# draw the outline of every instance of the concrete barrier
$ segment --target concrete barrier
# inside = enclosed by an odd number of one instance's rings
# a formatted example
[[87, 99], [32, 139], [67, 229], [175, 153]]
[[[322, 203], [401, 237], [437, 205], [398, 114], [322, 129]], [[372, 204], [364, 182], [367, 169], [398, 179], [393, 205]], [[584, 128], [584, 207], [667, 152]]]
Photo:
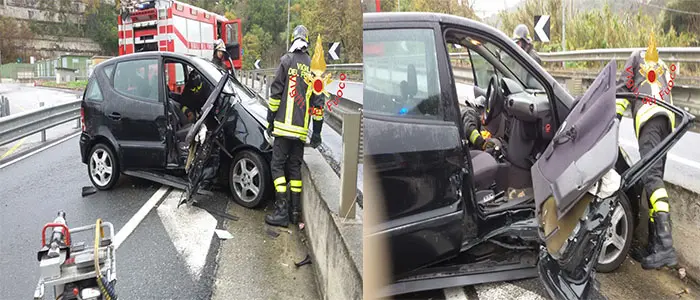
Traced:
[[323, 299], [362, 299], [363, 284], [362, 279], [362, 225], [360, 211], [356, 220], [344, 220], [338, 215], [340, 194], [340, 180], [321, 154], [316, 149], [306, 148], [302, 170], [302, 178], [304, 185], [302, 196], [303, 218], [306, 226], [305, 230], [311, 247], [313, 258], [313, 263], [317, 276], [320, 291]]

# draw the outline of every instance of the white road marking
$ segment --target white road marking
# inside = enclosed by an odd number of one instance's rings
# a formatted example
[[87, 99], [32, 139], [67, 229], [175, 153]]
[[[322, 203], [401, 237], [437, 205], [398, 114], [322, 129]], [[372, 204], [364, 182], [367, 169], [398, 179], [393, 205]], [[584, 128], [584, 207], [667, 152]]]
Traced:
[[[684, 165], [700, 170], [700, 162], [691, 160], [674, 154], [668, 153], [667, 156], [667, 160], [671, 160], [683, 165]], [[638, 145], [636, 141], [621, 140], [620, 145], [626, 148], [632, 148], [638, 151]]]
[[507, 300], [545, 300], [547, 299], [533, 292], [507, 282], [500, 283], [495, 283], [479, 285], [475, 286], [479, 299]]
[[18, 162], [38, 153], [52, 147], [64, 142], [74, 137], [78, 136], [81, 132], [77, 132], [75, 133], [70, 135], [64, 138], [46, 145], [39, 148], [31, 152], [21, 156], [8, 162], [1, 165], [0, 164], [0, 169], [1, 169]]
[[147, 215], [150, 211], [163, 197], [168, 191], [170, 187], [161, 186], [150, 198], [131, 218], [116, 234], [114, 238], [114, 243], [115, 249], [119, 247], [126, 239], [135, 229], [138, 225]]
[[465, 293], [463, 287], [454, 287], [452, 288], [448, 288], [443, 290], [445, 297], [446, 300], [467, 300], [468, 298]]
[[177, 207], [182, 191], [178, 190], [173, 190], [156, 210], [168, 234], [180, 256], [183, 258], [194, 280], [198, 281], [202, 273], [214, 234], [217, 224], [217, 220], [209, 213], [199, 208], [184, 205]]

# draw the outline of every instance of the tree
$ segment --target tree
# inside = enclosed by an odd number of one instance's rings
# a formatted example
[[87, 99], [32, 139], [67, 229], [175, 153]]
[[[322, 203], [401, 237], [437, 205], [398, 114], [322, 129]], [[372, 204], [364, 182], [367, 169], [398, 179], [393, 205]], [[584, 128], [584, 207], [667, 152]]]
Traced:
[[116, 8], [96, 0], [82, 0], [86, 3], [85, 20], [85, 34], [98, 44], [99, 44], [102, 49], [104, 54], [109, 55], [118, 55], [118, 42], [117, 13]]
[[27, 23], [8, 17], [0, 16], [0, 47], [1, 57], [0, 61], [7, 63], [14, 61], [18, 58], [22, 58], [22, 61], [29, 61], [28, 57], [33, 54], [25, 51], [27, 45], [27, 41], [33, 38], [32, 34]]
[[[667, 32], [673, 29], [676, 34], [684, 32], [689, 32], [700, 36], [700, 7], [697, 2], [676, 0], [667, 5], [668, 9], [663, 11], [662, 16], [662, 28]], [[694, 46], [698, 45], [697, 40]]]

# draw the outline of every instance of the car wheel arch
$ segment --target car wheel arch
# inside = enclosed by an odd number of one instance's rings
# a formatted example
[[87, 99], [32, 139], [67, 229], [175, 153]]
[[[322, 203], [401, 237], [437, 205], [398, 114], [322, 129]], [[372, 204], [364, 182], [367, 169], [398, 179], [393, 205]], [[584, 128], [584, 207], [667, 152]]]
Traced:
[[95, 137], [94, 137], [89, 145], [88, 149], [92, 149], [95, 145], [99, 144], [103, 144], [110, 148], [110, 149], [114, 154], [120, 169], [120, 170], [124, 170], [123, 167], [122, 160], [119, 154], [120, 153], [118, 147], [107, 137], [103, 135], [99, 135]]

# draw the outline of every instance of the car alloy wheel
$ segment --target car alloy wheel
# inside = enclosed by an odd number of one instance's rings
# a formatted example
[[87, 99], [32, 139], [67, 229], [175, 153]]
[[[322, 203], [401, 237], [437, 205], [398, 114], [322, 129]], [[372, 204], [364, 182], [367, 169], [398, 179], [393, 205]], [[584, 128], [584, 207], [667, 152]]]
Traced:
[[261, 156], [256, 153], [249, 151], [242, 151], [236, 155], [232, 163], [229, 176], [229, 182], [233, 196], [237, 203], [245, 207], [252, 208], [258, 205], [267, 194], [267, 190], [270, 185], [267, 181], [270, 181], [269, 168]]
[[628, 254], [634, 229], [632, 220], [633, 216], [630, 204], [626, 196], [623, 196], [613, 212], [610, 226], [605, 233], [605, 237], [598, 261], [597, 270], [604, 273], [613, 271], [619, 267], [625, 259]]
[[118, 167], [113, 152], [108, 147], [103, 144], [98, 144], [92, 149], [88, 163], [88, 174], [92, 182], [98, 189], [105, 190], [110, 189], [115, 183], [119, 175]]

